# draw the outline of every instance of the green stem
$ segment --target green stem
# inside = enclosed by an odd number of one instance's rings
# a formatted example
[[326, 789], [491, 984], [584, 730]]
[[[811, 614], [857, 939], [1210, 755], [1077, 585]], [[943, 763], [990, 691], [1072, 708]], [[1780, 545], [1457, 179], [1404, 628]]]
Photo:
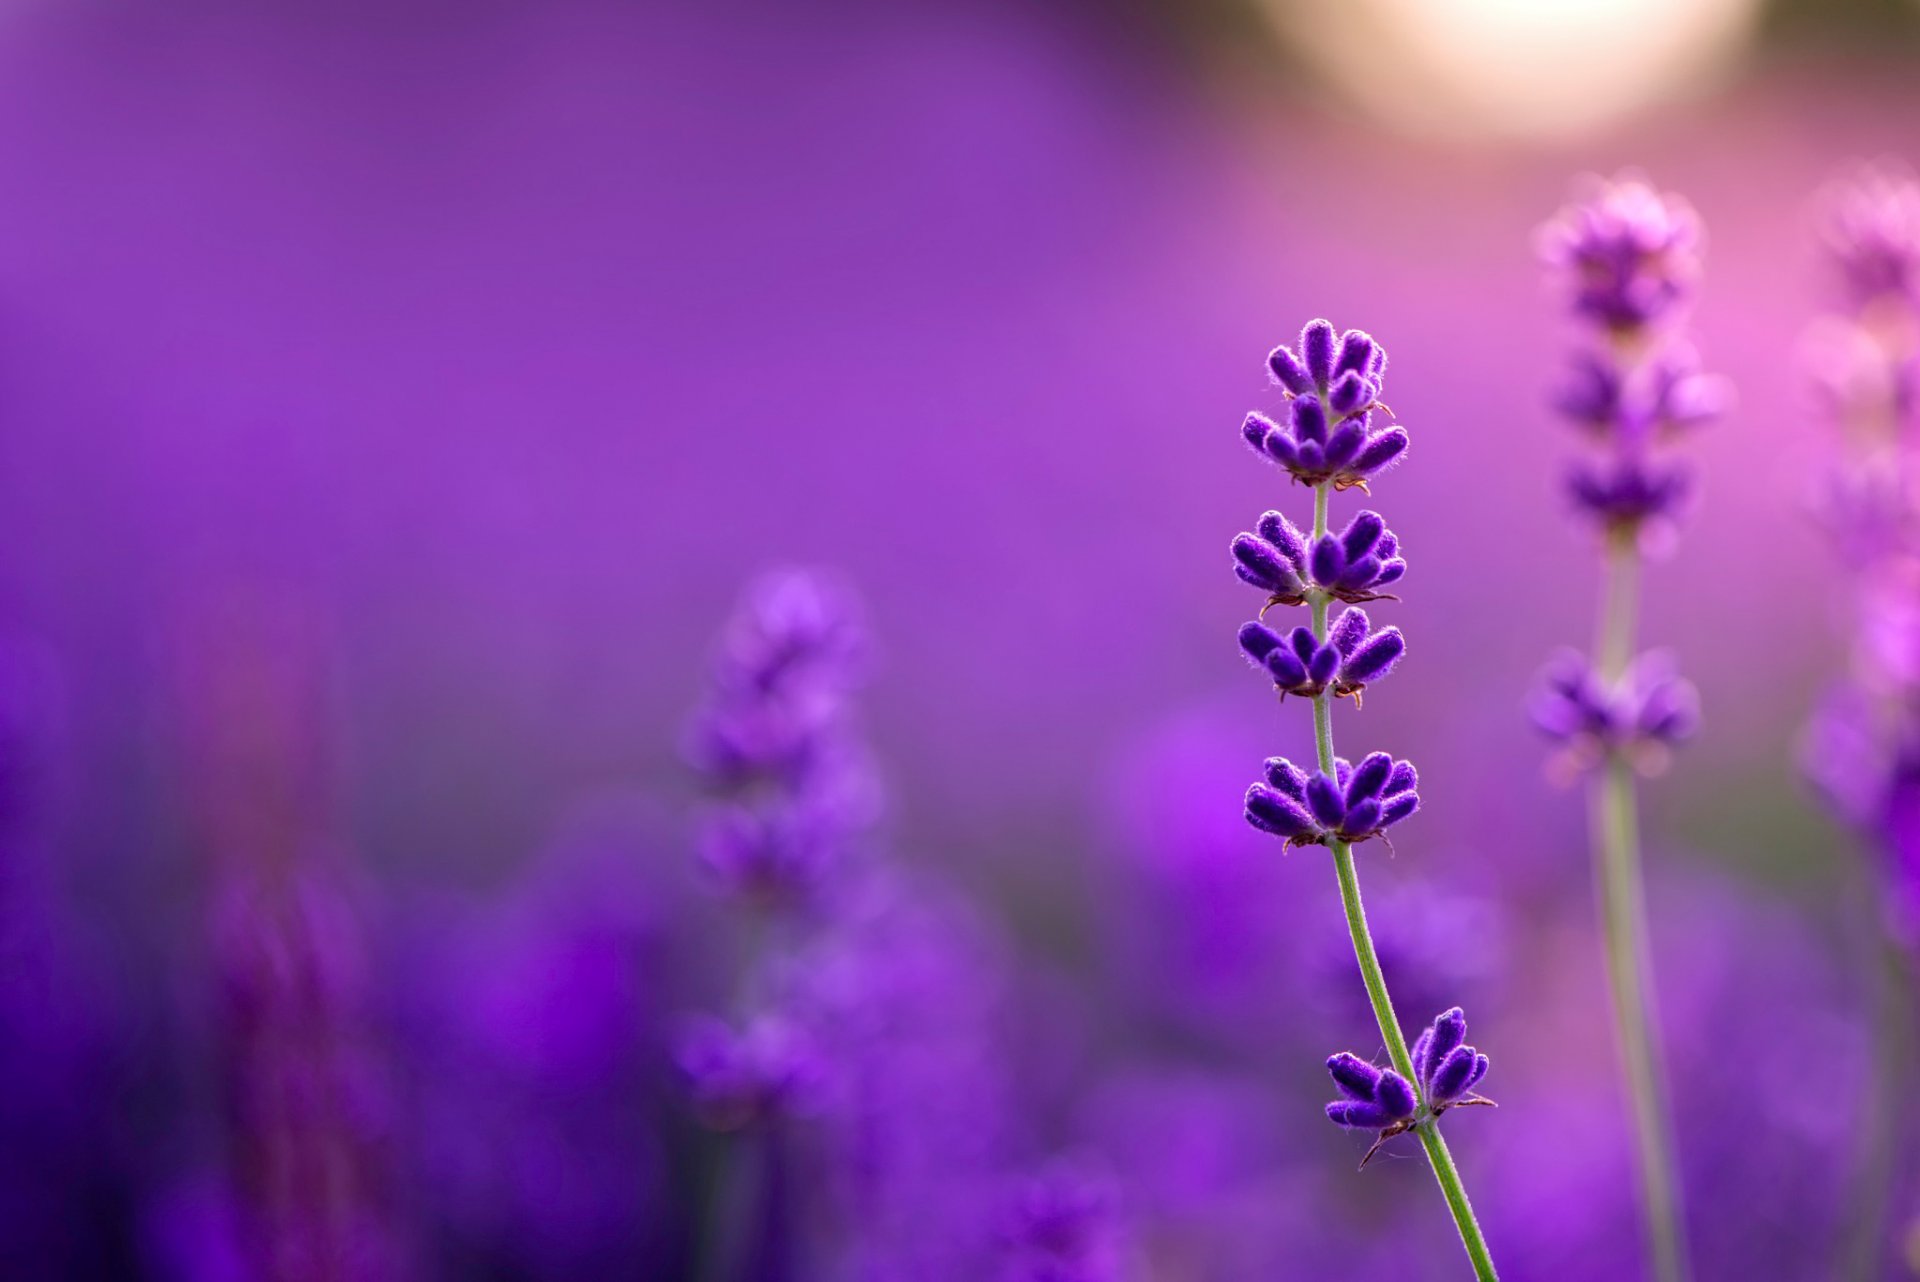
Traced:
[[1862, 895], [1861, 917], [1872, 926], [1873, 955], [1869, 961], [1872, 989], [1873, 1047], [1862, 1142], [1848, 1204], [1856, 1208], [1847, 1233], [1843, 1276], [1867, 1282], [1880, 1277], [1885, 1252], [1890, 1199], [1893, 1193], [1896, 1142], [1902, 1130], [1902, 1085], [1910, 1071], [1915, 1039], [1914, 998], [1903, 952], [1891, 933], [1880, 928], [1884, 888], [1865, 860], [1856, 879]]
[[[1394, 1068], [1420, 1091], [1419, 1081], [1380, 966], [1365, 913], [1351, 848], [1344, 841], [1329, 841], [1351, 940], [1368, 996]], [[1478, 1279], [1482, 1282], [1497, 1282], [1497, 1272], [1452, 1157], [1439, 1130], [1437, 1119], [1428, 1120], [1416, 1128]], [[1336, 771], [1331, 722], [1331, 694], [1325, 691], [1313, 701], [1318, 770], [1330, 776]], [[1315, 488], [1314, 538], [1327, 533], [1329, 488], [1324, 484]], [[1317, 594], [1311, 605], [1314, 634], [1323, 641], [1327, 634], [1328, 601]]]
[[[1647, 977], [1651, 971], [1638, 834], [1635, 779], [1629, 762], [1617, 753], [1609, 755], [1593, 787], [1591, 800], [1597, 887], [1616, 1038], [1628, 1089], [1642, 1193], [1646, 1249], [1659, 1282], [1685, 1282], [1689, 1275], [1676, 1155], [1664, 1085], [1656, 1015]], [[1598, 650], [1600, 676], [1609, 683], [1619, 680], [1631, 658], [1637, 597], [1638, 550], [1629, 537], [1610, 540]]]

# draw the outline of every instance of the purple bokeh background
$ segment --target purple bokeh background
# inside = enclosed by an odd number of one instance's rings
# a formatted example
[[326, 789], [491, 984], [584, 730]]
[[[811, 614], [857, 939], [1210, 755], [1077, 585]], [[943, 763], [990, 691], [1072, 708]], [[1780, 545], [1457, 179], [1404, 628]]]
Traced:
[[[1277, 712], [1231, 642], [1248, 609], [1224, 549], [1264, 506], [1305, 504], [1237, 441], [1243, 412], [1274, 403], [1261, 359], [1315, 314], [1373, 331], [1393, 353], [1389, 400], [1415, 445], [1374, 496], [1405, 544], [1407, 663], [1341, 736], [1421, 763], [1423, 814], [1365, 865], [1388, 958], [1472, 955], [1429, 996], [1407, 960], [1408, 1021], [1464, 1001], [1504, 1107], [1462, 1120], [1455, 1148], [1513, 1277], [1634, 1277], [1632, 1198], [1590, 911], [1582, 802], [1548, 783], [1521, 704], [1544, 657], [1591, 629], [1594, 556], [1563, 518], [1556, 478], [1573, 445], [1542, 404], [1567, 337], [1529, 247], [1576, 172], [1635, 164], [1695, 202], [1711, 234], [1696, 330], [1740, 406], [1693, 445], [1705, 495], [1676, 554], [1648, 572], [1645, 637], [1676, 649], [1703, 693], [1706, 731], [1646, 797], [1657, 945], [1704, 1276], [1821, 1277], [1857, 1122], [1843, 1101], [1866, 1057], [1846, 846], [1794, 778], [1799, 727], [1838, 658], [1829, 552], [1800, 509], [1824, 442], [1805, 416], [1792, 351], [1825, 296], [1808, 235], [1807, 197], [1849, 156], [1920, 154], [1912, 63], [1773, 60], [1698, 98], [1574, 143], [1497, 148], [1396, 139], [1155, 12], [1010, 4], [667, 7], [608, 3], [0, 5], [0, 9], [0, 622], [7, 635], [7, 820], [8, 1092], [34, 1123], [5, 1146], [6, 1247], [31, 1276], [312, 1276], [249, 1259], [229, 1203], [263, 1204], [245, 1174], [271, 1147], [222, 1101], [279, 1062], [234, 1028], [219, 906], [255, 882], [335, 923], [273, 963], [292, 990], [324, 992], [325, 1049], [295, 1055], [344, 1080], [302, 1124], [341, 1152], [329, 1196], [368, 1213], [350, 1276], [679, 1277], [700, 1201], [699, 1145], [660, 1068], [666, 1027], [718, 990], [726, 950], [691, 870], [692, 789], [677, 751], [718, 628], [744, 583], [769, 564], [826, 563], [860, 588], [880, 659], [861, 714], [889, 785], [886, 844], [964, 903], [947, 927], [986, 957], [959, 1001], [992, 1044], [997, 1180], [1073, 1150], [1111, 1179], [1130, 1276], [1459, 1275], [1439, 1206], [1412, 1158], [1351, 1172], [1360, 1150], [1317, 1117], [1327, 1051], [1373, 1051], [1325, 869], [1246, 830], [1237, 800], [1262, 755], [1308, 752], [1306, 717]], [[1782, 1021], [1828, 1068], [1811, 1084], [1769, 1065]]]

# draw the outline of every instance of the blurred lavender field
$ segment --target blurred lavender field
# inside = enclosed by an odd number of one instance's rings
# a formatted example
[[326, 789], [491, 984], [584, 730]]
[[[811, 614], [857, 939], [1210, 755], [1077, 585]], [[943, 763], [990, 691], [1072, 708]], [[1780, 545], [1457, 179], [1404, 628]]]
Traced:
[[[0, 1269], [4, 1277], [184, 1279], [1193, 1279], [1467, 1276], [1419, 1158], [1327, 1126], [1325, 1054], [1379, 1049], [1323, 858], [1249, 829], [1239, 799], [1263, 756], [1312, 754], [1305, 718], [1276, 712], [1230, 640], [1248, 610], [1226, 543], [1288, 488], [1235, 438], [1244, 412], [1275, 401], [1261, 361], [1314, 315], [1369, 329], [1393, 351], [1392, 407], [1415, 440], [1390, 510], [1412, 566], [1391, 617], [1412, 640], [1396, 684], [1342, 733], [1421, 762], [1423, 812], [1360, 856], [1387, 972], [1409, 1023], [1461, 1002], [1496, 1059], [1495, 1099], [1449, 1133], [1507, 1277], [1640, 1277], [1630, 1146], [1608, 1024], [1581, 795], [1551, 781], [1524, 703], [1543, 659], [1591, 629], [1592, 547], [1563, 520], [1564, 437], [1544, 401], [1568, 338], [1531, 246], [1574, 174], [1638, 166], [1692, 199], [1711, 234], [1696, 336], [1739, 404], [1692, 445], [1703, 493], [1678, 551], [1649, 570], [1644, 635], [1682, 656], [1707, 712], [1681, 766], [1644, 790], [1654, 946], [1699, 1277], [1831, 1279], [1867, 1134], [1877, 905], [1863, 902], [1855, 837], [1827, 818], [1796, 767], [1804, 728], [1849, 646], [1836, 558], [1805, 509], [1831, 435], [1810, 415], [1795, 352], [1834, 294], [1815, 249], [1811, 195], [1853, 157], [1920, 158], [1920, 6], [1844, 6], [1857, 31], [1789, 4], [1729, 25], [1720, 54], [1608, 118], [1496, 130], [1398, 68], [1435, 106], [1425, 133], [1353, 86], [1292, 5], [650, 5], [601, 1], [366, 4], [0, 0]], [[856, 852], [859, 889], [770, 945], [712, 875], [712, 764], [688, 749], [726, 685], [725, 629], [769, 569], [824, 566], [860, 619], [831, 730], [852, 757], [833, 840]], [[815, 1025], [790, 1116], [688, 1082], [687, 1031], [734, 1001], [749, 950], [789, 946]], [[1920, 1276], [1919, 1080], [1906, 1076], [1887, 1231], [1872, 1276]]]

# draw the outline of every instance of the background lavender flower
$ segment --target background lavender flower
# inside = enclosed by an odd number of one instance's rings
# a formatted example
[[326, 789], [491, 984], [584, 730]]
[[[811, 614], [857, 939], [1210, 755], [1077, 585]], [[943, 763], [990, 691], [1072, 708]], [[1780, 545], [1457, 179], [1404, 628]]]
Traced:
[[1567, 650], [1551, 662], [1529, 707], [1535, 725], [1563, 748], [1558, 768], [1569, 774], [1596, 766], [1614, 752], [1625, 755], [1642, 773], [1656, 774], [1665, 769], [1670, 750], [1696, 733], [1699, 721], [1698, 694], [1692, 684], [1679, 676], [1671, 654], [1652, 650], [1637, 657], [1615, 683], [1605, 683], [1583, 655]]

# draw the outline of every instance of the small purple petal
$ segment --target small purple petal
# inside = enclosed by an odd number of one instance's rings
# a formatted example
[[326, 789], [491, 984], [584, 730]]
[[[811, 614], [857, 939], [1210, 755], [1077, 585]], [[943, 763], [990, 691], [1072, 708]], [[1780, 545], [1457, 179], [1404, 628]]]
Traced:
[[1351, 1099], [1373, 1101], [1381, 1076], [1381, 1069], [1348, 1052], [1340, 1052], [1328, 1058], [1326, 1066], [1339, 1089]]
[[1324, 387], [1330, 380], [1334, 368], [1336, 335], [1333, 326], [1323, 319], [1310, 322], [1301, 332], [1300, 345], [1304, 365], [1315, 382]]
[[1268, 367], [1274, 379], [1290, 393], [1301, 395], [1313, 391], [1313, 381], [1305, 366], [1288, 347], [1282, 346], [1273, 349], [1268, 358]]
[[1316, 774], [1307, 782], [1306, 799], [1309, 810], [1321, 826], [1330, 829], [1337, 828], [1345, 817], [1345, 805], [1339, 786], [1324, 774]]

